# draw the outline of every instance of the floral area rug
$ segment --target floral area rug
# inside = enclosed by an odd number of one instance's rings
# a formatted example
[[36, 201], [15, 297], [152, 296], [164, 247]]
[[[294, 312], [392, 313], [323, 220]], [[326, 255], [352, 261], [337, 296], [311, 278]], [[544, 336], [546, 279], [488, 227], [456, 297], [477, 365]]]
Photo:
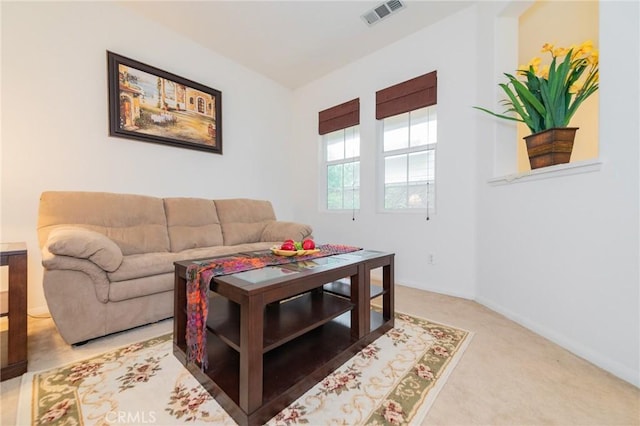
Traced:
[[[232, 419], [172, 354], [172, 335], [168, 334], [105, 353], [89, 359], [46, 371], [26, 374], [23, 378], [17, 421], [18, 425], [100, 425], [123, 424], [180, 425], [236, 425]], [[369, 345], [269, 421], [267, 425], [353, 425], [418, 424], [423, 418], [471, 339], [470, 332], [404, 314], [396, 314], [395, 327]]]

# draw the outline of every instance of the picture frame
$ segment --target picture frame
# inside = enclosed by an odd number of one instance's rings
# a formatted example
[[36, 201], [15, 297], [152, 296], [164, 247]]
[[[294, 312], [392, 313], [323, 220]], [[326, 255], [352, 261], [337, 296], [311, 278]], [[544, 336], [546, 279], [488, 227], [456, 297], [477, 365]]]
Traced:
[[130, 139], [222, 154], [222, 95], [220, 91], [112, 52], [107, 51], [109, 98], [109, 135]]

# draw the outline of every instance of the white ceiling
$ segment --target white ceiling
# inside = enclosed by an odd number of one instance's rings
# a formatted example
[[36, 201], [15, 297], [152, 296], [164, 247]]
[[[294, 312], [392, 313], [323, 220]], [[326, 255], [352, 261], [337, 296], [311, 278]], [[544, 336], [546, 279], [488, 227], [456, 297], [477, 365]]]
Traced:
[[350, 1], [320, 1], [308, 0], [286, 1], [210, 1], [131, 1], [119, 3], [124, 7], [164, 25], [206, 47], [276, 81], [286, 87], [294, 89], [396, 41], [470, 5], [474, 1], [437, 1], [433, 0], [405, 1], [406, 7], [369, 27], [360, 17], [383, 1], [354, 0]]

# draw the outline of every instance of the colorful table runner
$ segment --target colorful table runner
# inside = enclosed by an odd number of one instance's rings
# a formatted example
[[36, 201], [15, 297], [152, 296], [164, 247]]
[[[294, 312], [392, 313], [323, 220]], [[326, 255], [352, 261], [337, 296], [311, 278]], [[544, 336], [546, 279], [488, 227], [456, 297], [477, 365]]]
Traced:
[[302, 261], [360, 250], [362, 248], [343, 245], [324, 244], [316, 247], [320, 251], [313, 254], [298, 256], [279, 256], [269, 252], [248, 256], [236, 255], [194, 262], [187, 267], [186, 275], [187, 281], [187, 325], [186, 330], [187, 362], [198, 362], [203, 372], [208, 366], [208, 360], [206, 350], [206, 323], [208, 312], [208, 290], [211, 279], [216, 276], [226, 275], [271, 266]]

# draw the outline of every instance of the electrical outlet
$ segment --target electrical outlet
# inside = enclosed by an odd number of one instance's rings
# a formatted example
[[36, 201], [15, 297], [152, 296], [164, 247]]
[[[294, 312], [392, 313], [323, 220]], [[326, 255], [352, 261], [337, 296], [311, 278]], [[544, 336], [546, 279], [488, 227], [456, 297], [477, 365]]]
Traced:
[[429, 253], [428, 260], [429, 264], [435, 264], [435, 254], [433, 253]]

